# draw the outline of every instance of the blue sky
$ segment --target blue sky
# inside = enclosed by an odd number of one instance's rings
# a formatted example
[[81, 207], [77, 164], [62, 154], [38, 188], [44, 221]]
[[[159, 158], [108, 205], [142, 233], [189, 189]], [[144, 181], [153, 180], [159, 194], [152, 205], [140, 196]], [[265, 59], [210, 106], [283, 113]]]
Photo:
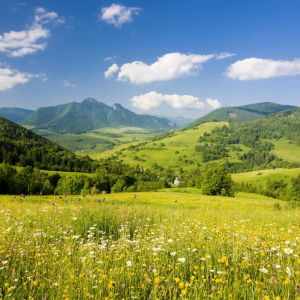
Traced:
[[213, 108], [267, 101], [289, 104], [300, 105], [300, 0], [266, 0], [262, 1], [218, 0], [111, 1], [91, 0], [83, 1], [61, 0], [42, 1], [2, 0], [0, 4], [0, 106], [34, 108], [82, 100], [89, 96], [110, 104], [117, 102], [139, 113], [175, 115], [190, 117], [200, 116]]

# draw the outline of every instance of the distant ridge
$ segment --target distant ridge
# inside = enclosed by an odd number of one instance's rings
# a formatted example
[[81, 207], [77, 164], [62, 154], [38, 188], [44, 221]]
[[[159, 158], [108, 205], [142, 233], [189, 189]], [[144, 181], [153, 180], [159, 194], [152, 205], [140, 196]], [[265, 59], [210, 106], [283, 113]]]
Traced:
[[287, 105], [283, 105], [275, 103], [269, 102], [264, 102], [260, 103], [252, 104], [238, 107], [225, 107], [217, 109], [204, 116], [192, 123], [193, 125], [202, 123], [206, 122], [217, 121], [228, 121], [243, 122], [260, 118], [270, 115], [274, 113], [280, 112], [297, 108], [296, 106]]
[[10, 107], [3, 107], [1, 108], [0, 109], [0, 116], [10, 120], [17, 123], [21, 123], [28, 117], [35, 112], [32, 110], [20, 108]]
[[121, 105], [117, 103], [112, 106], [109, 106], [92, 98], [88, 98], [81, 102], [73, 102], [61, 105], [40, 108], [25, 120], [24, 124], [33, 126], [37, 129], [44, 129], [60, 133], [78, 133], [91, 131], [103, 127], [117, 127], [128, 126], [139, 127], [156, 130], [164, 129], [163, 130], [174, 128], [175, 124], [166, 118], [162, 118], [146, 115], [139, 115], [125, 108]]

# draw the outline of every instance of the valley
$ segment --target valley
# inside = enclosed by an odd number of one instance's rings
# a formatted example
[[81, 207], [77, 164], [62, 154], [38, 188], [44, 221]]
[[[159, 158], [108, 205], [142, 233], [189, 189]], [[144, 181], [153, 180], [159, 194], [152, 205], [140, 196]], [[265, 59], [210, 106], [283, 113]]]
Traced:
[[133, 144], [139, 142], [150, 140], [156, 135], [162, 134], [159, 132], [143, 128], [131, 127], [111, 128], [107, 127], [108, 128], [100, 128], [90, 132], [84, 133], [71, 133], [59, 134], [52, 132], [46, 132], [42, 130], [38, 130], [37, 132], [48, 138], [50, 140], [60, 145], [81, 155], [85, 155], [87, 154], [94, 158], [97, 154], [101, 155], [101, 154], [120, 146], [125, 146], [129, 144]]
[[0, 8], [0, 300], [300, 300], [300, 0], [281, 1], [235, 0], [141, 1], [1, 0]]

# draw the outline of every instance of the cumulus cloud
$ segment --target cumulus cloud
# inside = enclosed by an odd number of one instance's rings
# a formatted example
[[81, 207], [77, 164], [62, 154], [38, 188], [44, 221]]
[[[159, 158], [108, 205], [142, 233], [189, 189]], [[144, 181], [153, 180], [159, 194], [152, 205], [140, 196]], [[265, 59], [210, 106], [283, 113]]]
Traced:
[[35, 14], [34, 21], [35, 19], [35, 24], [45, 24], [53, 22], [53, 23], [58, 24], [64, 24], [65, 22], [64, 18], [60, 17], [57, 13], [52, 11], [50, 12], [46, 10], [46, 9], [42, 7], [39, 7], [35, 9]]
[[[196, 74], [201, 68], [203, 63], [213, 59], [222, 59], [226, 58], [230, 54], [209, 54], [205, 55], [197, 54], [188, 54], [176, 52], [168, 53], [158, 58], [154, 63], [150, 64], [145, 63], [141, 61], [135, 61], [128, 63], [126, 63], [119, 67], [117, 76], [118, 80], [123, 81], [128, 81], [134, 84], [146, 84], [159, 81], [166, 81], [193, 74]], [[117, 71], [113, 72], [117, 74]], [[106, 72], [110, 71], [108, 69]]]
[[207, 105], [212, 109], [217, 109], [221, 107], [221, 103], [218, 99], [214, 99], [208, 98], [206, 100]]
[[119, 68], [117, 64], [113, 64], [105, 71], [104, 76], [106, 79], [110, 78], [116, 73], [119, 71]]
[[132, 21], [134, 16], [139, 14], [139, 13], [141, 9], [136, 7], [128, 7], [114, 3], [114, 4], [111, 5], [107, 7], [102, 8], [101, 11], [100, 15], [100, 19], [108, 24], [114, 25], [116, 27], [122, 27], [123, 24], [127, 23]]
[[243, 80], [253, 80], [266, 79], [276, 77], [300, 75], [300, 59], [290, 60], [292, 61], [282, 60], [278, 60], [255, 58], [253, 57], [242, 60], [237, 61], [229, 66], [226, 73], [227, 77], [232, 79]]
[[75, 87], [75, 83], [74, 85], [70, 80], [64, 80], [62, 83], [64, 87], [69, 88]]
[[63, 19], [58, 16], [56, 12], [49, 12], [44, 9], [40, 7], [35, 10], [35, 15], [34, 20], [32, 24], [28, 29], [20, 31], [11, 31], [4, 33], [0, 36], [0, 51], [12, 57], [19, 57], [28, 55], [45, 49], [47, 44], [46, 45], [46, 40], [50, 35], [50, 31], [43, 25], [51, 22], [54, 23], [62, 23]]
[[28, 82], [31, 78], [35, 77], [35, 75], [24, 73], [22, 73], [9, 67], [4, 67], [6, 68], [0, 68], [0, 91], [5, 91], [10, 89], [19, 84], [24, 84]]
[[205, 102], [194, 96], [189, 95], [167, 94], [163, 94], [152, 91], [150, 92], [139, 96], [134, 96], [131, 100], [133, 106], [140, 109], [145, 111], [151, 109], [156, 108], [164, 104], [176, 109], [189, 108], [196, 109], [213, 108], [218, 105], [221, 106], [220, 102], [216, 98], [215, 100], [208, 98]]

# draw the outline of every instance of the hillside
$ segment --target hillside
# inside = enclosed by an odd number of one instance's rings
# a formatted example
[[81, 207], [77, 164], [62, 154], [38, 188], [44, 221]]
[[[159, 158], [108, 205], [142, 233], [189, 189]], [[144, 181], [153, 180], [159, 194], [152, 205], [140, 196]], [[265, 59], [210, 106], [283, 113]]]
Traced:
[[5, 107], [1, 107], [3, 108], [0, 108], [0, 116], [10, 120], [17, 123], [21, 123], [28, 117], [35, 112], [32, 110], [25, 109], [21, 108]]
[[[292, 167], [300, 166], [300, 162], [298, 158], [300, 157], [300, 109], [278, 113], [264, 118], [241, 123], [231, 123], [230, 126], [217, 128], [210, 133], [200, 138], [196, 149], [202, 157], [203, 162], [211, 162], [221, 160], [227, 161], [229, 168], [233, 171], [240, 171], [280, 167]], [[229, 161], [234, 153], [238, 154], [238, 161], [234, 162]], [[282, 148], [282, 143], [288, 143], [289, 147]], [[292, 160], [287, 157], [292, 157]]]
[[264, 103], [259, 103], [247, 105], [239, 107], [225, 107], [215, 110], [201, 118], [192, 123], [197, 124], [205, 122], [220, 121], [228, 121], [243, 122], [260, 118], [279, 112], [296, 108], [295, 106], [285, 105], [278, 104], [270, 102], [262, 102]]
[[107, 127], [137, 127], [157, 130], [174, 128], [174, 124], [167, 119], [146, 115], [139, 115], [125, 108], [119, 104], [115, 104], [111, 107], [103, 103], [91, 98], [87, 98], [82, 103], [73, 102], [57, 106], [40, 108], [25, 120], [23, 124], [33, 126], [37, 129], [47, 129], [47, 130], [59, 133], [79, 133], [92, 131], [96, 129]]
[[82, 158], [76, 157], [73, 153], [25, 128], [2, 117], [0, 117], [0, 163], [4, 162], [13, 165], [39, 167], [37, 168], [52, 170], [88, 172], [92, 171], [94, 164], [92, 160], [86, 157]]
[[[116, 156], [124, 161], [133, 165], [139, 165], [149, 167], [156, 164], [164, 168], [168, 168], [190, 170], [212, 163], [225, 163], [231, 172], [241, 172], [251, 170], [279, 167], [296, 167], [300, 166], [300, 110], [293, 110], [275, 114], [259, 119], [241, 123], [237, 122], [228, 123], [226, 122], [208, 122], [197, 125], [193, 127], [177, 131], [166, 135], [154, 141], [146, 142], [131, 146], [116, 152], [110, 151], [110, 155]], [[100, 157], [105, 156], [105, 152], [97, 156]]]
[[157, 115], [157, 117], [162, 118], [166, 118], [176, 125], [176, 127], [181, 128], [183, 128], [187, 126], [196, 120], [194, 119], [196, 118], [188, 118], [180, 116], [169, 116], [171, 115], [165, 116], [161, 115]]
[[[112, 156], [117, 157], [127, 163], [134, 166], [139, 165], [148, 168], [158, 166], [165, 168], [171, 168], [177, 170], [181, 168], [188, 169], [196, 168], [201, 162], [201, 157], [195, 150], [195, 146], [200, 136], [210, 132], [217, 127], [229, 124], [225, 122], [212, 122], [210, 123], [201, 124], [193, 128], [178, 130], [164, 135], [149, 142], [144, 142], [132, 145], [128, 147], [123, 147], [117, 151], [107, 151]], [[93, 154], [92, 158], [98, 158], [107, 157], [106, 152], [97, 154]]]

